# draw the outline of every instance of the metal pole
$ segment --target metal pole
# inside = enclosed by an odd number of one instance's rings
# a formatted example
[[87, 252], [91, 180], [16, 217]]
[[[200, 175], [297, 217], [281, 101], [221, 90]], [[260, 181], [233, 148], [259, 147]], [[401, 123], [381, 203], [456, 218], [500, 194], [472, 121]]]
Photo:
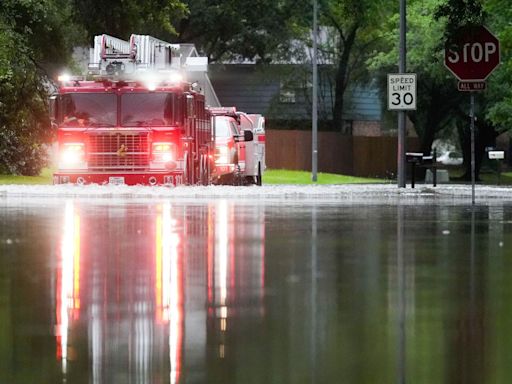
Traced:
[[397, 372], [397, 384], [405, 384], [406, 380], [406, 270], [404, 254], [404, 239], [405, 235], [404, 222], [404, 207], [399, 203], [398, 207], [397, 224], [397, 263], [398, 313], [398, 331], [399, 337], [398, 341]]
[[475, 104], [474, 97], [474, 92], [470, 92], [470, 115], [471, 123], [470, 121], [471, 141], [471, 169], [472, 191], [472, 205], [476, 204], [475, 203], [475, 183], [476, 179], [475, 162], [475, 135], [474, 102]]
[[317, 122], [318, 118], [317, 111], [317, 102], [318, 104], [317, 95], [318, 94], [317, 87], [318, 80], [317, 63], [317, 0], [313, 0], [313, 71], [312, 104], [312, 182], [317, 182], [317, 167], [318, 169], [317, 160], [318, 155], [317, 146], [317, 129], [318, 131]]
[[317, 236], [318, 232], [317, 225], [317, 207], [314, 205], [312, 215], [312, 228], [311, 251], [311, 327], [310, 340], [311, 378], [311, 383], [313, 384], [317, 382], [317, 376], [316, 372], [317, 368], [316, 360], [317, 352], [317, 346], [318, 340], [316, 331], [317, 327], [317, 273]]
[[[406, 177], [405, 173], [406, 169], [405, 158], [405, 147], [406, 133], [405, 131], [406, 115], [405, 111], [398, 111], [398, 140], [397, 163], [397, 183], [399, 188], [406, 188]], [[406, 0], [400, 0], [400, 32], [399, 73], [402, 74], [406, 72]]]

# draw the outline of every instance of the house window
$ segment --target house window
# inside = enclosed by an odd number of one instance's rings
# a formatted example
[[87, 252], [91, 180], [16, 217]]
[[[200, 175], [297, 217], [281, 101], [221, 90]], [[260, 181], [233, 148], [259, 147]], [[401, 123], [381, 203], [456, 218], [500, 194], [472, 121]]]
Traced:
[[295, 103], [296, 101], [296, 97], [295, 90], [285, 84], [285, 83], [281, 82], [280, 86], [280, 90], [279, 99], [280, 103]]

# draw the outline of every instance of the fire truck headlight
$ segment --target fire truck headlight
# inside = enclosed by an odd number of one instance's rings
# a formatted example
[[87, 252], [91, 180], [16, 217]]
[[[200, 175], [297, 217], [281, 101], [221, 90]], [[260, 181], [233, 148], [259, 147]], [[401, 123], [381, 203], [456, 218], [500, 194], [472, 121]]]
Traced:
[[216, 151], [216, 158], [215, 163], [218, 164], [226, 164], [230, 163], [230, 150], [228, 146], [217, 146]]
[[83, 143], [65, 143], [60, 151], [59, 166], [60, 169], [78, 169], [86, 167], [85, 158], [85, 149]]
[[159, 142], [157, 143], [153, 143], [152, 152], [153, 158], [153, 162], [160, 163], [167, 163], [175, 160], [175, 144], [168, 142]]

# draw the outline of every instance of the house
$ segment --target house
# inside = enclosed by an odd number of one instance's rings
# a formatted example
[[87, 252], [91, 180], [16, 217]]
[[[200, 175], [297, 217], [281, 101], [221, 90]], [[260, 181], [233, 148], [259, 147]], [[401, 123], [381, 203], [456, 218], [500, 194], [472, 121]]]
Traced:
[[[244, 64], [209, 64], [209, 76], [221, 105], [226, 106], [234, 106], [247, 113], [259, 113], [265, 115], [267, 122], [267, 165], [271, 168], [280, 168], [304, 170], [311, 170], [311, 124], [312, 106], [311, 97], [312, 91], [310, 67], [298, 64], [274, 64], [266, 65]], [[318, 167], [319, 171], [361, 176], [393, 178], [396, 173], [397, 161], [397, 137], [384, 128], [382, 112], [382, 99], [377, 88], [356, 87], [346, 91], [344, 120], [345, 130], [349, 135], [334, 131], [331, 123], [334, 100], [333, 87], [328, 72], [333, 70], [332, 66], [319, 66], [319, 104]], [[417, 147], [417, 143], [408, 139], [410, 149]]]
[[[311, 96], [312, 90], [310, 68], [302, 65], [286, 64], [274, 64], [263, 66], [251, 64], [209, 64], [209, 76], [221, 104], [225, 106], [235, 106], [240, 110], [249, 113], [259, 113], [266, 116], [270, 129], [311, 129]], [[347, 126], [347, 131], [356, 136], [380, 136], [382, 132], [381, 122], [382, 118], [382, 108], [380, 95], [376, 88], [356, 87], [347, 91], [345, 95], [345, 105], [344, 122]], [[334, 101], [333, 87], [325, 73], [333, 68], [329, 66], [319, 66], [319, 110], [320, 130], [331, 130], [324, 122], [332, 119], [332, 112]]]

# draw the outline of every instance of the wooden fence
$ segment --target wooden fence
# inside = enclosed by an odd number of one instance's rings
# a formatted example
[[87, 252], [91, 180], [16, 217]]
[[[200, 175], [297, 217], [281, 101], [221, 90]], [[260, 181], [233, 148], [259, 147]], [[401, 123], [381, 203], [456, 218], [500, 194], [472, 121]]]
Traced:
[[[318, 171], [366, 177], [396, 177], [397, 163], [397, 137], [390, 137], [386, 136], [376, 137], [348, 136], [333, 132], [318, 132]], [[266, 159], [267, 167], [273, 169], [311, 170], [311, 148], [312, 136], [310, 131], [266, 130]], [[407, 138], [407, 151], [416, 151], [419, 147], [419, 142], [417, 138]]]

